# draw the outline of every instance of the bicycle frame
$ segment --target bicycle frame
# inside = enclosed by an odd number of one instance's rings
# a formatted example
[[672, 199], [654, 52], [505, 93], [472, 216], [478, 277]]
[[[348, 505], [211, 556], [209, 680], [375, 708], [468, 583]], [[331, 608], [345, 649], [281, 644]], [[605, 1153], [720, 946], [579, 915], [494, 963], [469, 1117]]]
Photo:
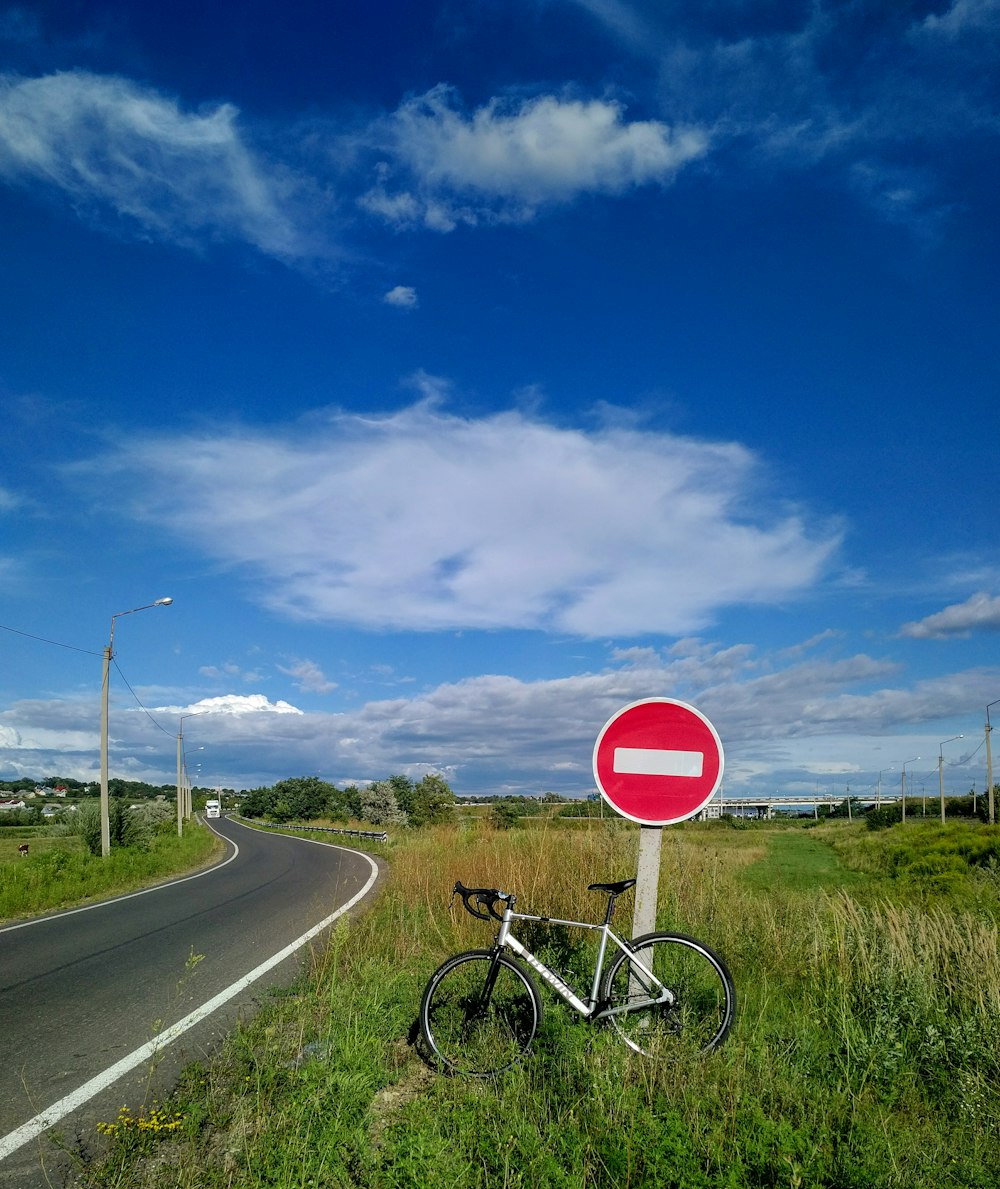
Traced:
[[[513, 911], [512, 897], [507, 902], [493, 950], [497, 956], [506, 948], [521, 957], [545, 982], [558, 995], [584, 1018], [597, 1020], [655, 1005], [673, 1005], [675, 996], [635, 954], [630, 945], [613, 932], [608, 918], [601, 924], [518, 913]], [[531, 952], [511, 933], [511, 925], [517, 920], [578, 928], [601, 933], [590, 996], [583, 1000], [566, 981]], [[655, 997], [643, 998], [615, 1008], [600, 1004], [599, 991], [609, 941], [628, 955], [633, 974], [642, 978], [647, 994], [655, 991]]]

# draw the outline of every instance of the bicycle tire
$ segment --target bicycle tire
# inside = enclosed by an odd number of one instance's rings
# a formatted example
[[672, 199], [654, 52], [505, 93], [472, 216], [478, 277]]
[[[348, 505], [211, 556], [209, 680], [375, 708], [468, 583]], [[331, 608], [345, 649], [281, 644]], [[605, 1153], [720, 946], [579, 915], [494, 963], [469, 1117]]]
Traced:
[[[608, 1017], [612, 1025], [631, 1049], [648, 1056], [662, 1056], [681, 1045], [705, 1054], [719, 1047], [728, 1035], [734, 1021], [736, 998], [733, 980], [723, 960], [706, 945], [684, 934], [650, 933], [631, 940], [631, 951], [676, 996], [673, 1004], [640, 1006]], [[601, 997], [605, 1006], [611, 1009], [627, 1007], [634, 1002], [640, 1004], [649, 997], [643, 978], [631, 965], [629, 953], [619, 951], [602, 980]]]
[[537, 987], [525, 969], [504, 953], [499, 956], [492, 996], [484, 1011], [482, 999], [494, 954], [484, 950], [461, 953], [445, 961], [431, 977], [423, 994], [420, 1011], [420, 1025], [423, 1038], [440, 1066], [447, 1071], [479, 1077], [489, 1077], [503, 1072], [528, 1052], [541, 1021], [542, 1003]]

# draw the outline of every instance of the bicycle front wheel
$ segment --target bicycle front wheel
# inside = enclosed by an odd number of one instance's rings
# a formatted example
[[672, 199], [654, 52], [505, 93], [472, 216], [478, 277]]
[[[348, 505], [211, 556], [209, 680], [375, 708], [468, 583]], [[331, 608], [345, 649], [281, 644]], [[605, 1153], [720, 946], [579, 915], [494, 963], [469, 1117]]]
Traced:
[[489, 951], [471, 951], [451, 957], [432, 976], [424, 992], [420, 1014], [421, 1031], [425, 1041], [440, 1064], [448, 1070], [473, 1076], [485, 1077], [501, 1073], [528, 1051], [541, 1021], [542, 1005], [537, 989], [526, 971], [506, 955], [495, 955]]
[[661, 992], [632, 962], [630, 954], [620, 951], [607, 970], [600, 992], [611, 1022], [630, 1048], [647, 1056], [660, 1056], [679, 1044], [700, 1052], [712, 1051], [724, 1041], [731, 1027], [735, 1011], [735, 988], [725, 962], [707, 946], [683, 934], [650, 933], [631, 941], [631, 954], [669, 990], [668, 1002], [651, 1003]]

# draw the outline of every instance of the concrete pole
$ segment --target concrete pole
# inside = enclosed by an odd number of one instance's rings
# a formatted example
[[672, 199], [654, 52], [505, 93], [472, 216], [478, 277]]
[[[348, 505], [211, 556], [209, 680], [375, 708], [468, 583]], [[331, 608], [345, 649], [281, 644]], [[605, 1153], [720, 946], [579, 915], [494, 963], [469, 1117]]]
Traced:
[[136, 612], [154, 607], [171, 605], [173, 600], [169, 597], [164, 597], [150, 604], [115, 614], [111, 618], [109, 642], [104, 650], [103, 659], [100, 737], [100, 777], [101, 783], [100, 804], [102, 857], [107, 857], [110, 853], [109, 803], [108, 788], [108, 749], [109, 687], [110, 663], [113, 657], [113, 643], [116, 619]]
[[182, 731], [180, 728], [177, 737], [176, 760], [176, 799], [177, 833], [180, 838], [183, 833], [183, 824], [184, 810], [182, 786]]
[[939, 779], [940, 813], [940, 818], [942, 825], [945, 824], [945, 805], [943, 781], [943, 752], [939, 749], [939, 763], [938, 767]]
[[663, 827], [641, 825], [640, 833], [632, 938], [655, 930], [660, 862]]
[[[110, 855], [109, 789], [108, 773], [109, 687], [110, 664], [112, 656], [112, 642], [104, 648], [103, 661], [100, 734], [100, 812], [101, 852], [103, 858]], [[112, 620], [112, 634], [111, 639], [113, 643], [114, 620]]]

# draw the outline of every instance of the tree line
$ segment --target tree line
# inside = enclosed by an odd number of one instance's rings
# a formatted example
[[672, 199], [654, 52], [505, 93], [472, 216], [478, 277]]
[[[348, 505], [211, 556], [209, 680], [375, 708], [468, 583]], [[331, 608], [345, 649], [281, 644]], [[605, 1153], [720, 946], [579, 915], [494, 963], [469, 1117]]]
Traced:
[[273, 785], [248, 791], [241, 802], [241, 811], [247, 816], [282, 822], [323, 818], [338, 822], [363, 821], [375, 825], [403, 825], [420, 826], [452, 820], [456, 799], [454, 793], [441, 775], [429, 774], [416, 783], [404, 775], [394, 775], [362, 787], [355, 785], [339, 788], [314, 776], [288, 778]]

